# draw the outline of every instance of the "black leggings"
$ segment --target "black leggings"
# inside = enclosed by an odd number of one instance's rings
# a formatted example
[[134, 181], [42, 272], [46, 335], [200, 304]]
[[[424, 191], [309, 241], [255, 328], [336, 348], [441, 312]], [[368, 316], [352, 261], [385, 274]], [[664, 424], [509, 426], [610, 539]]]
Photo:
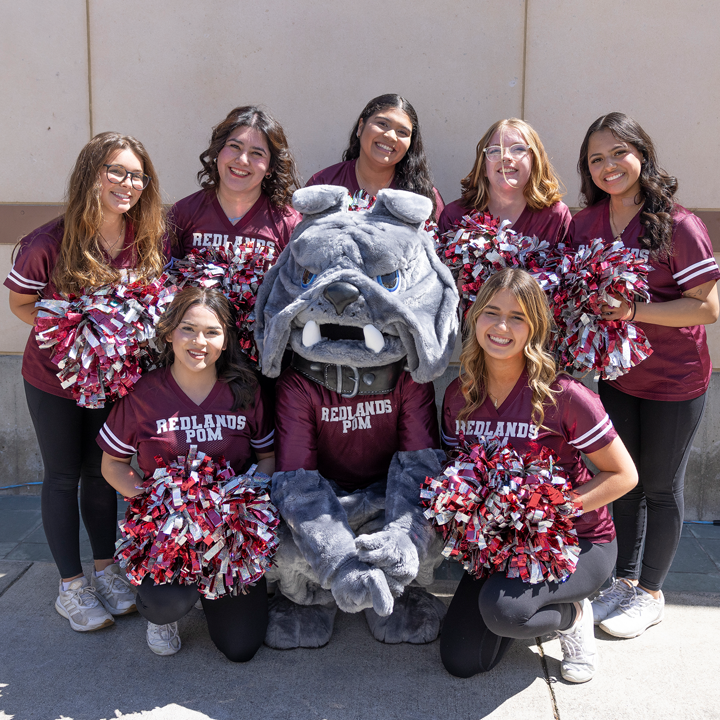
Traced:
[[[617, 431], [628, 450], [638, 470], [639, 482], [631, 491], [613, 503], [613, 517], [617, 532], [618, 546], [617, 577], [637, 579], [643, 588], [654, 591], [660, 590], [674, 558], [680, 538], [684, 513], [684, 477], [693, 439], [700, 423], [705, 403], [705, 395], [689, 400], [676, 402], [647, 400], [628, 395], [601, 381], [599, 385], [600, 397]], [[644, 538], [645, 544], [640, 568], [640, 555]]]
[[106, 481], [101, 474], [102, 451], [95, 440], [111, 409], [111, 403], [102, 409], [89, 409], [78, 407], [74, 400], [53, 395], [37, 388], [24, 381], [24, 386], [28, 405], [44, 464], [44, 477], [41, 499], [43, 527], [52, 554], [62, 578], [71, 578], [83, 573], [80, 558], [79, 537], [78, 486], [80, 484], [80, 510], [90, 541], [94, 559], [103, 560], [112, 558], [114, 554], [117, 526], [117, 493]]
[[136, 605], [141, 615], [154, 624], [163, 625], [175, 622], [187, 614], [199, 597], [201, 598], [211, 638], [218, 649], [232, 662], [247, 662], [253, 657], [264, 640], [268, 621], [267, 590], [265, 577], [249, 588], [247, 595], [224, 596], [215, 600], [208, 600], [198, 592], [196, 585], [166, 584], [154, 584], [151, 578], [146, 577], [139, 588]]
[[504, 573], [496, 573], [482, 579], [476, 579], [468, 573], [464, 574], [454, 595], [443, 624], [440, 647], [441, 659], [448, 672], [457, 677], [466, 678], [490, 670], [499, 663], [514, 639], [528, 639], [571, 627], [575, 620], [576, 612], [573, 603], [581, 601], [598, 590], [611, 573], [616, 557], [616, 542], [592, 544], [588, 539], [579, 539], [581, 553], [574, 573], [563, 583], [543, 583], [531, 585], [518, 578], [507, 578]]

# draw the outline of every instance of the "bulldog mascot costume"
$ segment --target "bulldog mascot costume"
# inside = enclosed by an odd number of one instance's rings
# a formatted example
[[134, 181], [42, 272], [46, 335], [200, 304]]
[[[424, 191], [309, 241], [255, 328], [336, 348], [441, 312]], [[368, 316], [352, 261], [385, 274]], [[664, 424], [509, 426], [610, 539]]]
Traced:
[[430, 584], [441, 559], [442, 540], [424, 517], [419, 501], [421, 481], [442, 471], [433, 381], [447, 368], [458, 330], [458, 292], [449, 270], [436, 257], [431, 238], [422, 228], [431, 211], [430, 199], [405, 191], [382, 189], [372, 210], [348, 212], [349, 196], [344, 188], [320, 185], [296, 191], [293, 206], [305, 216], [276, 265], [268, 271], [257, 296], [255, 333], [265, 376], [278, 377], [288, 343], [294, 353], [291, 366], [283, 372], [276, 385], [276, 469], [271, 495], [284, 521], [274, 567], [266, 576], [278, 585], [271, 603], [266, 643], [273, 648], [320, 647], [329, 641], [337, 608], [352, 613], [364, 610], [374, 638], [388, 643], [428, 643], [438, 636], [446, 607], [421, 586]]

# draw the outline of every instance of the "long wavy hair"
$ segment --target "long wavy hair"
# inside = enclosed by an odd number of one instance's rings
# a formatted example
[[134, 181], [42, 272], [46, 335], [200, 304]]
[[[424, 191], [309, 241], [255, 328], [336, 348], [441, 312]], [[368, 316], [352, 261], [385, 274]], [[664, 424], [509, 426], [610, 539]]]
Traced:
[[410, 119], [412, 127], [412, 133], [410, 145], [405, 155], [395, 166], [395, 172], [394, 181], [397, 188], [414, 192], [430, 199], [433, 204], [433, 219], [436, 214], [436, 200], [429, 168], [423, 144], [417, 113], [408, 100], [397, 94], [385, 94], [374, 98], [368, 102], [355, 123], [350, 133], [348, 146], [342, 156], [343, 162], [359, 158], [361, 147], [358, 132], [361, 120], [364, 126], [370, 116], [389, 108], [402, 110]]
[[672, 240], [673, 224], [671, 214], [675, 203], [674, 198], [678, 188], [678, 180], [664, 171], [659, 165], [653, 142], [638, 122], [621, 112], [612, 112], [597, 119], [589, 128], [582, 143], [577, 167], [581, 178], [580, 198], [583, 204], [590, 207], [610, 196], [595, 184], [590, 173], [588, 159], [588, 148], [591, 134], [606, 129], [610, 130], [617, 139], [631, 144], [642, 155], [642, 164], [639, 180], [640, 190], [635, 200], [637, 204], [644, 202], [640, 215], [640, 221], [644, 228], [643, 235], [639, 238], [642, 244], [650, 250], [653, 257], [666, 257], [672, 254]]
[[206, 307], [218, 318], [225, 334], [226, 346], [216, 363], [216, 371], [218, 380], [229, 385], [234, 397], [233, 410], [252, 407], [258, 382], [240, 349], [235, 322], [235, 313], [227, 298], [218, 290], [198, 287], [184, 288], [176, 295], [168, 309], [162, 316], [157, 326], [156, 335], [161, 350], [160, 361], [165, 365], [172, 365], [175, 358], [172, 344], [168, 339], [179, 325], [190, 308], [197, 305]]
[[462, 204], [470, 210], [485, 211], [488, 207], [490, 199], [490, 185], [486, 173], [486, 156], [484, 151], [497, 131], [501, 131], [501, 145], [505, 146], [502, 140], [503, 130], [510, 128], [517, 130], [531, 149], [533, 160], [530, 176], [523, 192], [527, 205], [533, 210], [541, 210], [559, 201], [565, 195], [561, 190], [561, 183], [555, 172], [537, 132], [525, 121], [515, 118], [511, 118], [498, 121], [491, 126], [477, 144], [475, 162], [469, 174], [461, 180], [462, 194]]
[[255, 106], [242, 106], [232, 109], [224, 120], [213, 128], [209, 147], [200, 154], [200, 160], [203, 167], [197, 174], [198, 183], [206, 190], [217, 189], [220, 183], [220, 179], [216, 164], [217, 158], [232, 133], [240, 127], [250, 127], [262, 133], [267, 143], [270, 154], [270, 177], [262, 180], [261, 189], [276, 208], [283, 209], [290, 204], [294, 190], [302, 186], [294, 158], [289, 148], [285, 133], [279, 122], [267, 111]]
[[144, 173], [151, 178], [149, 184], [141, 193], [137, 203], [125, 214], [134, 231], [135, 271], [141, 281], [147, 282], [161, 273], [164, 265], [163, 240], [165, 221], [157, 174], [150, 158], [142, 143], [133, 137], [121, 135], [115, 132], [105, 132], [97, 135], [81, 150], [69, 180], [67, 193], [66, 208], [63, 219], [63, 237], [59, 254], [53, 274], [53, 282], [60, 293], [74, 294], [106, 284], [119, 282], [121, 275], [119, 271], [107, 264], [99, 231], [104, 219], [101, 201], [101, 173], [105, 171], [103, 167], [117, 151], [130, 150], [142, 164]]
[[555, 392], [551, 387], [558, 373], [555, 361], [546, 348], [552, 323], [552, 318], [545, 293], [530, 274], [518, 268], [505, 268], [494, 275], [484, 284], [468, 314], [465, 325], [465, 337], [460, 355], [461, 375], [461, 391], [465, 399], [465, 405], [458, 416], [459, 421], [469, 417], [487, 398], [488, 373], [485, 354], [476, 337], [476, 325], [480, 314], [498, 292], [507, 289], [513, 293], [524, 313], [530, 329], [524, 353], [529, 385], [532, 391], [532, 422], [540, 428], [544, 420], [546, 403], [556, 404]]

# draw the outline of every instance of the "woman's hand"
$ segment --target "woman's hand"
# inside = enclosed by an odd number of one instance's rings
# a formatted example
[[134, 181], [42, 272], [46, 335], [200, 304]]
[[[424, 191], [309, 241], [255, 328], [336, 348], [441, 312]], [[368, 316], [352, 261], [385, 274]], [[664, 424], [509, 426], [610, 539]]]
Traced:
[[635, 312], [635, 302], [629, 304], [620, 298], [614, 298], [619, 302], [618, 306], [614, 307], [608, 304], [603, 304], [601, 308], [601, 315], [603, 320], [612, 321], [628, 321], [635, 318], [633, 316]]
[[118, 458], [103, 452], [101, 469], [103, 477], [118, 492], [125, 497], [133, 497], [142, 494], [144, 491], [142, 487], [143, 479], [130, 465], [131, 458], [124, 459]]
[[38, 293], [30, 294], [22, 294], [9, 290], [9, 304], [11, 312], [22, 321], [29, 325], [34, 326], [36, 317], [38, 310], [35, 306], [39, 299]]

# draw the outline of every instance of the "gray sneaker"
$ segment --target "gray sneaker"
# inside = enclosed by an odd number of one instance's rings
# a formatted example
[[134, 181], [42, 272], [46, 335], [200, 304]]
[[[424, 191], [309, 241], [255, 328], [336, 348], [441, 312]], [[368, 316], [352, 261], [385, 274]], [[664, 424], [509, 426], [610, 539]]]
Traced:
[[55, 608], [59, 614], [68, 619], [73, 630], [80, 632], [93, 631], [113, 624], [114, 620], [112, 616], [105, 608], [99, 597], [95, 588], [91, 587], [85, 577], [74, 579], [70, 584], [68, 590], [63, 590], [62, 579], [59, 588], [59, 595], [55, 603]]
[[128, 614], [136, 611], [136, 591], [127, 578], [121, 567], [117, 564], [112, 564], [106, 568], [103, 575], [99, 577], [92, 575], [91, 582], [104, 606], [114, 616]]
[[149, 647], [155, 654], [163, 656], [173, 655], [179, 651], [181, 647], [181, 640], [179, 636], [177, 622], [163, 625], [157, 625], [148, 621], [146, 635], [147, 643]]

